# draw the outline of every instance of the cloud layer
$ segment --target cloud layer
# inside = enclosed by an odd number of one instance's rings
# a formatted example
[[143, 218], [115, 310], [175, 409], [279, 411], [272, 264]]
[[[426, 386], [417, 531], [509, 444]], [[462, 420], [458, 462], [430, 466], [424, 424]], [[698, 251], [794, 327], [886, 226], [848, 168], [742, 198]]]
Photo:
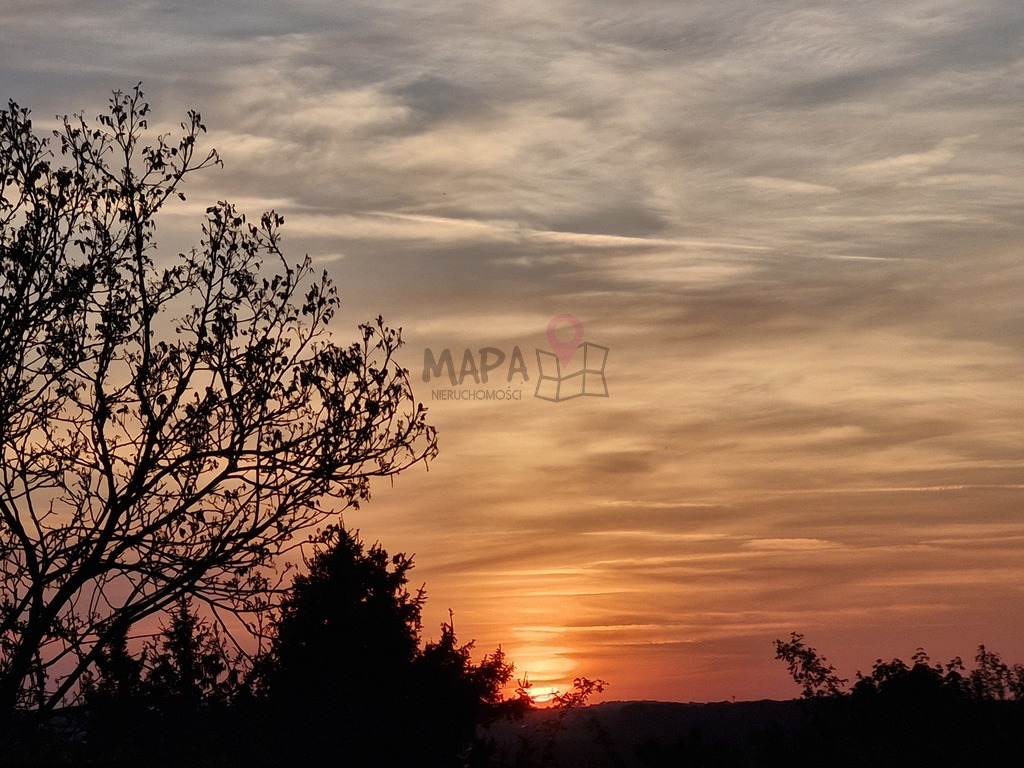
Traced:
[[394, 550], [414, 551], [438, 621], [454, 607], [460, 636], [503, 647], [538, 686], [565, 686], [577, 673], [609, 679], [615, 697], [693, 699], [795, 695], [772, 656], [771, 641], [799, 629], [848, 672], [924, 644], [936, 656], [969, 655], [979, 642], [1024, 660], [1019, 632], [1024, 444], [1022, 281], [1024, 17], [1018, 2], [658, 2], [389, 3], [90, 3], [0, 5], [0, 94], [32, 108], [41, 125], [54, 113], [100, 111], [108, 91], [143, 81], [159, 123], [171, 131], [187, 107], [201, 111], [227, 167], [194, 181], [189, 201], [164, 221], [168, 254], [195, 240], [203, 206], [226, 197], [254, 214], [272, 206], [286, 215], [286, 244], [329, 268], [346, 298], [338, 335], [379, 312], [405, 332], [405, 363], [418, 379], [425, 350], [521, 347], [532, 368], [550, 318], [568, 312], [583, 321], [587, 340], [608, 347], [608, 396], [554, 404], [533, 398], [536, 370], [515, 402], [431, 400], [437, 381], [417, 383], [442, 436], [442, 454], [428, 473], [412, 472], [347, 521]]

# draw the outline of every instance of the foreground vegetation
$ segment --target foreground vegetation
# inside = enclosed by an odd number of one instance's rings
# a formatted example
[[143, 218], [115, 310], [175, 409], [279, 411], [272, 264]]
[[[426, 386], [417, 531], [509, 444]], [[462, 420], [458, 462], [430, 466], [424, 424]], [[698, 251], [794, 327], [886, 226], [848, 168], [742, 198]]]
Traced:
[[0, 742], [8, 730], [7, 713], [25, 709], [54, 710], [71, 701], [88, 671], [124, 636], [181, 600], [193, 599], [220, 615], [252, 616], [274, 600], [266, 580], [283, 555], [312, 532], [338, 523], [341, 513], [369, 499], [371, 478], [390, 478], [437, 455], [436, 435], [395, 356], [402, 338], [381, 319], [362, 325], [356, 343], [339, 345], [328, 328], [341, 299], [328, 275], [315, 275], [309, 257], [293, 263], [281, 251], [283, 217], [270, 210], [252, 224], [226, 201], [207, 207], [198, 246], [177, 256], [157, 251], [157, 216], [184, 195], [185, 179], [221, 162], [216, 152], [198, 150], [206, 129], [198, 113], [189, 111], [178, 136], [152, 134], [148, 106], [139, 88], [115, 94], [95, 122], [65, 117], [50, 137], [37, 135], [28, 110], [12, 102], [0, 112]]
[[229, 639], [212, 623], [196, 615], [187, 599], [179, 602], [160, 634], [133, 654], [124, 636], [105, 649], [83, 686], [84, 705], [61, 710], [42, 720], [33, 712], [22, 713], [22, 736], [5, 741], [3, 758], [7, 764], [88, 764], [166, 766], [294, 766], [313, 765], [462, 766], [486, 753], [485, 745], [476, 738], [477, 727], [498, 718], [518, 716], [529, 707], [525, 692], [506, 700], [502, 693], [513, 672], [500, 649], [473, 663], [472, 643], [459, 645], [451, 622], [442, 626], [438, 641], [421, 642], [421, 610], [425, 600], [424, 591], [410, 592], [407, 587], [412, 561], [403, 555], [390, 556], [381, 546], [365, 547], [355, 535], [340, 528], [331, 528], [286, 593], [267, 633], [269, 648], [251, 659], [230, 648]]

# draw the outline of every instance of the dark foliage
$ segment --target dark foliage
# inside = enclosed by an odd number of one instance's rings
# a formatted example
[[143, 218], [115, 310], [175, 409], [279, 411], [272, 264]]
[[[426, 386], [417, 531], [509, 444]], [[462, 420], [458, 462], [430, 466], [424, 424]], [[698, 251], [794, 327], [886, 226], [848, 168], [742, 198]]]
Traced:
[[[759, 765], [813, 766], [818, 765], [849, 766], [979, 766], [1016, 764], [1024, 750], [1024, 703], [1019, 698], [1024, 667], [1005, 665], [998, 655], [980, 646], [975, 669], [968, 673], [959, 657], [944, 665], [933, 664], [922, 648], [917, 650], [909, 664], [898, 658], [889, 661], [877, 660], [870, 674], [857, 673], [857, 680], [848, 693], [842, 691], [834, 672], [814, 650], [802, 645], [802, 636], [794, 633], [791, 645], [776, 641], [777, 648], [798, 648], [797, 658], [808, 659], [815, 680], [826, 679], [826, 693], [815, 696], [813, 685], [809, 694], [803, 666], [790, 664], [794, 679], [814, 701], [807, 702], [807, 721], [789, 739], [776, 739], [761, 754]], [[779, 658], [790, 660], [781, 652]], [[818, 673], [828, 670], [824, 678]]]
[[402, 339], [379, 318], [361, 327], [358, 342], [340, 347], [327, 330], [340, 299], [327, 274], [315, 275], [309, 258], [290, 264], [281, 251], [282, 216], [268, 211], [254, 224], [224, 201], [207, 208], [199, 245], [187, 254], [157, 256], [157, 214], [180, 196], [186, 176], [220, 162], [215, 152], [198, 152], [205, 128], [198, 113], [189, 112], [178, 137], [150, 133], [148, 105], [137, 87], [130, 93], [116, 92], [95, 123], [65, 117], [51, 139], [36, 135], [28, 111], [11, 102], [0, 114], [0, 564], [0, 719], [29, 708], [43, 714], [74, 699], [82, 677], [129, 628], [191, 596], [220, 611], [248, 612], [266, 606], [265, 568], [294, 544], [296, 537], [336, 520], [340, 511], [368, 499], [370, 478], [389, 477], [436, 454], [436, 437], [394, 356]]
[[229, 652], [223, 633], [213, 624], [199, 616], [188, 599], [179, 600], [156, 638], [146, 644], [137, 659], [130, 654], [125, 641], [106, 647], [94, 673], [87, 673], [84, 680], [83, 739], [78, 748], [79, 758], [103, 762], [136, 762], [154, 766], [201, 764], [213, 754], [228, 752], [237, 735], [238, 719], [235, 715], [244, 705], [240, 660]]
[[802, 695], [806, 698], [832, 696], [839, 693], [847, 680], [838, 677], [833, 666], [827, 663], [827, 659], [803, 643], [803, 635], [793, 632], [789, 641], [775, 640], [776, 658], [786, 662], [790, 674], [803, 690]]
[[412, 594], [407, 587], [412, 560], [400, 554], [391, 557], [377, 544], [366, 550], [355, 535], [337, 527], [328, 529], [317, 552], [307, 561], [308, 575], [298, 576], [283, 603], [271, 653], [257, 666], [258, 678], [271, 714], [270, 727], [279, 732], [271, 762], [287, 758], [293, 765], [298, 753], [311, 765], [342, 756], [350, 765], [455, 766], [466, 764], [478, 725], [510, 707], [500, 694], [512, 673], [500, 649], [476, 665], [471, 661], [471, 645], [459, 645], [452, 624], [443, 625], [440, 640], [421, 646], [421, 610], [425, 599], [422, 589]]
[[320, 537], [320, 544], [286, 594], [272, 629], [273, 644], [244, 674], [241, 656], [232, 653], [216, 625], [198, 616], [189, 600], [179, 601], [158, 634], [134, 657], [122, 632], [108, 645], [85, 680], [86, 707], [61, 711], [64, 732], [45, 727], [32, 729], [32, 738], [6, 753], [8, 764], [84, 764], [159, 766], [416, 766], [445, 768], [481, 764], [488, 746], [477, 739], [477, 727], [497, 719], [522, 714], [527, 704], [522, 698], [504, 699], [501, 692], [513, 671], [500, 649], [474, 664], [471, 644], [459, 644], [451, 621], [443, 625], [437, 641], [421, 642], [421, 610], [425, 600], [423, 589], [411, 593], [407, 587], [412, 560], [401, 554], [390, 556], [378, 544], [366, 549], [354, 534], [333, 526]]

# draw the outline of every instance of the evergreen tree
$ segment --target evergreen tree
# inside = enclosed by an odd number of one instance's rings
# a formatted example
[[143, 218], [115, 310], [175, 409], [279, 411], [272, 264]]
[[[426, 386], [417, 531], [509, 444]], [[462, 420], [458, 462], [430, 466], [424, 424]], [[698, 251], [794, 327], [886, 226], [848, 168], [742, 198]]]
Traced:
[[[313, 556], [306, 561], [308, 573], [297, 577], [283, 601], [272, 649], [257, 668], [273, 712], [271, 720], [283, 733], [278, 743], [293, 764], [303, 754], [312, 765], [328, 759], [342, 765], [455, 766], [464, 764], [478, 724], [502, 704], [501, 690], [511, 677], [512, 668], [499, 649], [476, 666], [471, 659], [472, 643], [459, 646], [451, 623], [443, 625], [440, 639], [421, 648], [421, 612], [426, 598], [423, 588], [410, 592], [407, 578], [413, 561], [402, 553], [391, 557], [379, 544], [365, 549], [356, 534], [334, 526], [326, 530]], [[268, 759], [283, 759], [285, 755], [273, 754]]]

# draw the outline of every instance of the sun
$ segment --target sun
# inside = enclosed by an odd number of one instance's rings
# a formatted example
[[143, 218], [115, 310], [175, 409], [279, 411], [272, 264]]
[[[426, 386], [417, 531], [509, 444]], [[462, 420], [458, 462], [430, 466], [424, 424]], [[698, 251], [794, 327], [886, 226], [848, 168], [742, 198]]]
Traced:
[[536, 705], [541, 706], [545, 706], [551, 703], [561, 691], [556, 687], [548, 687], [537, 690], [530, 690], [528, 694], [531, 702]]

